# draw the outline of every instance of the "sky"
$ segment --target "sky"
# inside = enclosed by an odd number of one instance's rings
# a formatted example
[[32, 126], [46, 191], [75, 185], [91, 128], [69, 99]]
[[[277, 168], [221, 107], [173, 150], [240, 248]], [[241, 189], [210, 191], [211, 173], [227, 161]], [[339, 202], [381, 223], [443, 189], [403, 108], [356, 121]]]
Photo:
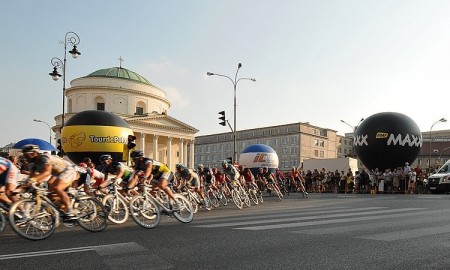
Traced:
[[[0, 82], [2, 126], [0, 134], [0, 146], [31, 137], [49, 140], [49, 129], [45, 123], [34, 122], [33, 119], [43, 120], [51, 126], [55, 124], [54, 117], [62, 112], [62, 80], [54, 82], [48, 74], [54, 68], [49, 61], [54, 57], [64, 58], [64, 46], [60, 43], [68, 31], [76, 32], [81, 39], [77, 49], [82, 53], [78, 59], [72, 59], [68, 53], [66, 68], [66, 88], [70, 87], [70, 81], [101, 69], [119, 66], [119, 57], [125, 59], [121, 66], [139, 74], [164, 91], [172, 104], [169, 115], [199, 130], [197, 136], [231, 131], [228, 127], [219, 125], [218, 112], [224, 110], [227, 118], [233, 125], [233, 83], [227, 77], [207, 76], [207, 72], [222, 74], [234, 78], [239, 63], [243, 63], [237, 78], [255, 78], [256, 82], [241, 79], [237, 85], [237, 130], [248, 129], [307, 121], [315, 126], [337, 130], [340, 135], [351, 132], [359, 120], [380, 112], [398, 112], [411, 117], [423, 132], [430, 131], [431, 125], [443, 117], [449, 120], [450, 58], [450, 1], [424, 0], [206, 0], [139, 1], [93, 0], [65, 1], [1, 0]], [[432, 131], [450, 129], [450, 122], [435, 124]]]

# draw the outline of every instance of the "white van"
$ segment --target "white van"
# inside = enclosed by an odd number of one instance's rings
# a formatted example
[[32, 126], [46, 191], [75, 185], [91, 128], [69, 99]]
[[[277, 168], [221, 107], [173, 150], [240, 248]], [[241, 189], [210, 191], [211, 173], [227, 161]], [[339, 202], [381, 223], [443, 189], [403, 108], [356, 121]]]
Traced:
[[432, 175], [428, 177], [428, 186], [431, 193], [446, 193], [450, 192], [450, 160], [449, 160], [439, 169], [437, 173]]

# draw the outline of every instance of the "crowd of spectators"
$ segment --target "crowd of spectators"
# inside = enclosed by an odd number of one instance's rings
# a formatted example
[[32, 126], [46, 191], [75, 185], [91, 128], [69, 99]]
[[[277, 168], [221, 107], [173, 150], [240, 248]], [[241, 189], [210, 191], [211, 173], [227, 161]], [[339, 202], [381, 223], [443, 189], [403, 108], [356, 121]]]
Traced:
[[322, 193], [326, 192], [337, 193], [358, 193], [362, 194], [373, 193], [425, 193], [426, 189], [424, 185], [424, 181], [428, 176], [426, 172], [421, 170], [419, 167], [411, 168], [407, 162], [404, 167], [399, 167], [382, 171], [377, 169], [369, 171], [365, 169], [353, 172], [350, 167], [347, 171], [340, 170], [328, 171], [324, 168], [320, 169], [308, 170], [299, 169], [299, 172], [305, 183], [306, 191], [313, 193]]

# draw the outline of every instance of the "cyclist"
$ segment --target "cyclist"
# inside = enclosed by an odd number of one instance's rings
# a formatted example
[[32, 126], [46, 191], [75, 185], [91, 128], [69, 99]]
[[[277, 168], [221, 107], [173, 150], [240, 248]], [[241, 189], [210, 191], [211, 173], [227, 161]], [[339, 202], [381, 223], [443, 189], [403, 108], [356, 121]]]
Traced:
[[79, 173], [80, 177], [76, 180], [73, 181], [71, 187], [75, 189], [77, 189], [81, 186], [83, 186], [83, 190], [86, 194], [90, 196], [94, 196], [94, 195], [91, 191], [91, 177], [88, 171], [87, 164], [83, 163], [78, 163], [80, 164], [74, 165], [75, 170]]
[[238, 184], [239, 182], [240, 175], [236, 168], [233, 165], [229, 164], [227, 160], [222, 160], [221, 163], [223, 171], [223, 173], [228, 181], [227, 182], [229, 189], [232, 190], [234, 185]]
[[3, 202], [9, 205], [10, 204], [16, 201], [15, 197], [13, 196], [12, 192], [17, 186], [17, 181], [19, 173], [19, 169], [15, 166], [13, 162], [0, 156], [0, 202]]
[[244, 168], [243, 171], [242, 175], [241, 175], [245, 182], [245, 188], [246, 186], [247, 190], [249, 189], [254, 189], [257, 191], [259, 191], [259, 189], [256, 183], [255, 178], [253, 174], [249, 168]]
[[144, 155], [143, 151], [133, 150], [135, 151], [131, 152], [130, 156], [133, 161], [133, 163], [132, 168], [133, 168], [135, 173], [134, 173], [133, 177], [129, 183], [128, 185], [131, 190], [137, 186], [135, 185], [142, 184], [144, 180], [145, 181], [149, 182], [152, 168], [152, 160], [148, 158], [145, 158]]
[[180, 163], [176, 165], [177, 174], [181, 181], [180, 182], [178, 187], [176, 188], [180, 189], [182, 185], [189, 185], [189, 186], [194, 188], [194, 190], [199, 196], [201, 200], [202, 204], [205, 204], [204, 198], [205, 198], [201, 188], [201, 185], [200, 180], [198, 174], [193, 171], [193, 170], [187, 168], [182, 164]]
[[116, 175], [110, 180], [113, 182], [118, 181], [118, 183], [122, 189], [118, 191], [125, 195], [128, 191], [128, 183], [132, 178], [134, 174], [133, 170], [129, 167], [122, 163], [113, 160], [110, 154], [105, 154], [100, 156], [99, 161], [102, 166], [102, 171], [101, 171], [104, 175], [105, 179], [108, 179], [108, 174]]
[[299, 172], [296, 167], [292, 167], [292, 169], [290, 173], [289, 172], [289, 177], [292, 183], [295, 183], [296, 187], [296, 190], [300, 190], [302, 192], [303, 196], [304, 197], [308, 197], [308, 193], [306, 191], [304, 183], [305, 183], [305, 180], [302, 174], [302, 173]]
[[93, 188], [102, 192], [105, 194], [107, 193], [106, 187], [110, 184], [110, 180], [109, 182], [105, 177], [105, 176], [100, 170], [96, 169], [95, 165], [90, 158], [86, 157], [87, 158], [84, 158], [82, 163], [78, 164], [86, 165], [86, 169], [90, 177], [92, 183], [94, 181], [92, 185]]
[[22, 152], [29, 163], [30, 175], [30, 180], [41, 184], [46, 181], [48, 182], [49, 190], [55, 193], [59, 197], [54, 199], [61, 200], [62, 205], [61, 209], [65, 212], [64, 219], [75, 219], [75, 217], [69, 196], [65, 191], [73, 182], [79, 178], [79, 174], [75, 169], [72, 163], [54, 155], [40, 154], [38, 145], [28, 144], [22, 147]]
[[173, 210], [178, 210], [182, 207], [177, 201], [171, 189], [168, 185], [173, 181], [174, 176], [167, 165], [152, 159], [148, 158], [144, 158], [144, 155], [142, 151], [133, 151], [134, 167], [136, 170], [136, 172], [143, 172], [145, 181], [149, 181], [153, 186], [152, 193], [155, 196], [157, 189], [161, 189], [168, 195], [169, 199], [169, 203], [171, 203]]
[[216, 187], [225, 189], [224, 190], [225, 194], [230, 194], [230, 191], [228, 187], [226, 178], [222, 171], [218, 171], [216, 167], [213, 167], [212, 170], [212, 174], [213, 174], [216, 181]]
[[203, 164], [199, 164], [197, 170], [198, 168], [198, 172], [199, 177], [203, 182], [205, 186], [209, 187], [214, 190], [217, 191], [218, 191], [216, 184], [215, 176], [212, 171], [209, 167], [205, 167]]
[[275, 181], [275, 177], [273, 173], [269, 171], [267, 166], [263, 166], [265, 167], [262, 167], [262, 177], [266, 185], [267, 186], [271, 186], [279, 192], [280, 192], [277, 182]]

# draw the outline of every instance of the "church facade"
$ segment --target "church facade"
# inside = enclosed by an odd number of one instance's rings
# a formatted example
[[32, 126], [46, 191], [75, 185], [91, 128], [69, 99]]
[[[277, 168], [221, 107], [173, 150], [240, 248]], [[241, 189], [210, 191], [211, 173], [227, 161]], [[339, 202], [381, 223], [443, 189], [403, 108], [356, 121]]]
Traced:
[[[112, 113], [124, 119], [130, 126], [136, 137], [136, 150], [142, 150], [146, 156], [167, 164], [173, 171], [177, 162], [193, 167], [194, 155], [193, 151], [195, 135], [199, 130], [170, 116], [169, 111], [171, 104], [167, 97], [165, 92], [152, 84], [144, 77], [130, 70], [120, 67], [114, 67], [97, 70], [84, 77], [77, 78], [71, 81], [71, 86], [65, 90], [65, 96], [67, 100], [67, 109], [65, 115], [65, 121], [69, 120], [72, 116], [79, 112], [89, 110], [100, 110]], [[62, 122], [62, 115], [57, 115], [55, 119], [56, 125], [52, 128], [57, 139], [61, 138], [60, 130]]]

